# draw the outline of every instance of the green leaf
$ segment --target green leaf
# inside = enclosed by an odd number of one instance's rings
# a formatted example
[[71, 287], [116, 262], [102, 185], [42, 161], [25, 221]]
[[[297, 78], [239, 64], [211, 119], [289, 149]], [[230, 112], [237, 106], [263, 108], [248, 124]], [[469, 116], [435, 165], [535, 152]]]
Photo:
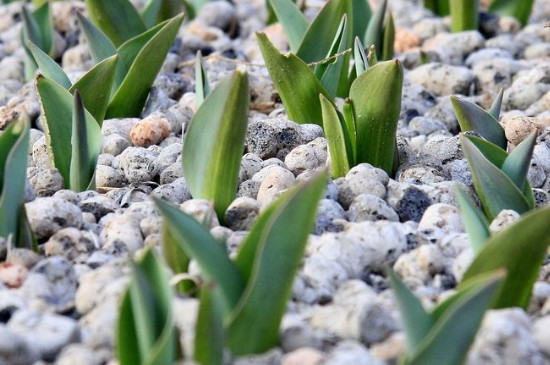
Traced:
[[387, 5], [387, 0], [383, 0], [374, 13], [368, 25], [367, 30], [364, 37], [364, 44], [369, 47], [374, 44], [376, 51], [376, 55], [378, 59], [382, 59], [382, 53], [384, 42], [384, 21]]
[[387, 20], [384, 27], [383, 35], [383, 39], [381, 53], [382, 60], [389, 60], [393, 58], [394, 52], [395, 28], [393, 16], [391, 12], [389, 12]]
[[147, 28], [143, 22], [139, 14], [130, 1], [126, 0], [120, 0], [116, 1], [108, 0], [84, 0], [90, 17], [94, 24], [102, 30], [112, 42], [117, 47], [126, 41], [145, 32]]
[[397, 303], [407, 338], [407, 353], [411, 354], [416, 352], [435, 322], [431, 316], [426, 312], [421, 303], [411, 291], [406, 286], [392, 269], [387, 270], [393, 292]]
[[[180, 274], [187, 273], [190, 261], [190, 258], [180, 246], [177, 241], [175, 236], [172, 233], [166, 220], [163, 220], [162, 225], [162, 238], [161, 243], [164, 260], [175, 275]], [[195, 287], [188, 281], [180, 281], [176, 286], [179, 293], [186, 293]]]
[[502, 166], [501, 169], [515, 184], [522, 191], [527, 181], [527, 175], [530, 165], [534, 147], [536, 143], [537, 132], [532, 132], [529, 136], [518, 145], [508, 156]]
[[473, 178], [476, 191], [480, 199], [486, 215], [489, 221], [493, 220], [498, 213], [504, 209], [511, 209], [521, 214], [527, 212], [530, 208], [528, 201], [521, 191], [507, 175], [485, 157], [469, 138], [461, 136], [461, 141], [464, 153], [469, 163]]
[[485, 216], [477, 207], [470, 197], [461, 188], [457, 188], [455, 195], [460, 207], [462, 221], [467, 232], [474, 252], [478, 252], [490, 236], [489, 222]]
[[384, 169], [388, 174], [393, 175], [397, 125], [400, 112], [403, 77], [403, 68], [399, 61], [394, 60], [378, 63], [371, 67], [357, 78], [351, 86], [350, 91], [350, 96], [355, 112], [357, 132], [357, 163], [367, 162], [377, 167]]
[[316, 217], [316, 208], [326, 186], [327, 178], [326, 173], [322, 173], [286, 193], [273, 204], [278, 207], [265, 211], [252, 228], [244, 242], [236, 260], [241, 272], [250, 273], [246, 288], [232, 316], [227, 328], [228, 345], [234, 355], [240, 355], [265, 352], [277, 344], [280, 323], [290, 296], [294, 277], [302, 259], [307, 241]]
[[481, 152], [491, 163], [500, 169], [509, 155], [502, 149], [488, 140], [471, 135], [464, 135], [464, 137], [470, 140]]
[[54, 33], [54, 28], [49, 3], [47, 2], [38, 7], [31, 13], [27, 11], [26, 6], [23, 6], [22, 14], [23, 14], [25, 40], [29, 40], [36, 44], [39, 48], [52, 57], [55, 50], [54, 39], [53, 41]]
[[355, 115], [352, 104], [349, 98], [345, 98], [343, 105], [343, 112], [342, 114], [346, 131], [344, 135], [346, 139], [346, 145], [348, 160], [350, 166], [356, 166], [357, 145], [357, 141], [356, 124]]
[[300, 10], [292, 0], [269, 0], [269, 4], [271, 5], [276, 16], [283, 29], [288, 41], [291, 51], [296, 53], [309, 26], [309, 24], [307, 20]]
[[[158, 31], [139, 51], [128, 70], [119, 88], [117, 89], [110, 102], [106, 114], [106, 118], [139, 116], [142, 110], [152, 85], [178, 32], [183, 20], [183, 13], [159, 25], [161, 27]], [[127, 58], [123, 56], [122, 48], [118, 51], [122, 62], [126, 62]]]
[[369, 65], [368, 62], [367, 57], [364, 51], [364, 47], [359, 37], [355, 37], [354, 48], [354, 56], [356, 75], [359, 76], [368, 69]]
[[123, 299], [117, 331], [117, 352], [121, 365], [137, 364], [158, 365], [171, 365], [179, 356], [177, 337], [171, 306], [173, 296], [163, 267], [151, 250], [147, 250], [141, 262], [134, 266], [133, 277], [129, 285], [128, 291]]
[[446, 16], [450, 14], [449, 1], [450, 0], [424, 0], [423, 3], [424, 7], [430, 10], [435, 14], [441, 17], [442, 17]]
[[190, 216], [184, 213], [174, 206], [160, 199], [155, 199], [156, 204], [168, 225], [170, 231], [179, 245], [181, 250], [187, 255], [197, 261], [201, 268], [202, 272], [207, 280], [214, 280], [223, 294], [223, 304], [224, 315], [228, 316], [237, 304], [245, 287], [245, 284], [238, 270], [228, 257], [225, 248], [216, 241], [203, 226]]
[[77, 12], [78, 21], [85, 37], [94, 63], [98, 63], [107, 58], [117, 54], [116, 48], [109, 38], [99, 29], [79, 12]]
[[463, 132], [472, 130], [478, 132], [481, 136], [506, 151], [507, 143], [504, 130], [492, 114], [484, 110], [475, 104], [461, 99], [455, 96], [451, 96], [450, 99], [456, 116], [461, 129]]
[[510, 16], [514, 17], [519, 20], [522, 26], [527, 25], [532, 9], [533, 3], [534, 5], [534, 0], [495, 0], [491, 2], [489, 9], [490, 12], [496, 13], [502, 16]]
[[332, 170], [332, 176], [336, 178], [345, 176], [350, 169], [349, 161], [347, 153], [346, 140], [342, 124], [337, 111], [328, 99], [321, 94], [320, 95], [321, 104], [323, 116], [323, 128], [327, 139], [328, 149], [331, 158]]
[[[282, 55], [273, 45], [264, 33], [257, 33], [259, 46], [269, 72], [276, 88], [282, 100], [289, 118], [295, 122], [301, 124], [311, 123], [321, 125], [322, 121], [321, 107], [318, 94], [322, 94], [331, 100], [330, 95], [315, 76], [313, 72], [303, 61], [293, 54]], [[301, 80], [298, 83], [294, 80]]]
[[183, 169], [186, 180], [193, 197], [212, 200], [218, 217], [223, 217], [226, 210], [236, 196], [240, 163], [244, 148], [244, 143], [248, 121], [248, 108], [249, 96], [247, 74], [243, 71], [237, 70], [232, 76], [225, 79], [217, 86], [205, 100], [191, 121], [186, 135], [182, 154]]
[[468, 30], [478, 30], [478, 21], [479, 16], [478, 12], [479, 8], [479, 0], [462, 0], [460, 1], [449, 1], [451, 18], [451, 28], [452, 32], [460, 32]]
[[[318, 65], [315, 69], [315, 74], [332, 97], [335, 96], [341, 82], [347, 84], [347, 77], [349, 61], [349, 55], [340, 56], [333, 60], [324, 62]], [[340, 26], [333, 41], [331, 48], [326, 56], [327, 59], [337, 54], [340, 54], [347, 49], [348, 35], [347, 15], [343, 15]]]
[[500, 89], [500, 90], [493, 102], [491, 106], [487, 111], [494, 119], [498, 121], [500, 114], [503, 97], [504, 89]]
[[88, 139], [84, 106], [78, 90], [74, 90], [74, 100], [72, 118], [72, 134], [71, 143], [72, 147], [70, 167], [70, 184], [71, 188], [77, 191], [82, 191], [86, 190], [90, 182], [90, 176], [92, 176], [95, 170], [95, 162], [89, 155]]
[[72, 94], [77, 88], [81, 93], [81, 96], [85, 107], [101, 126], [109, 103], [110, 91], [114, 82], [117, 65], [118, 56], [114, 55], [103, 60], [97, 64], [77, 81], [69, 90]]
[[36, 45], [30, 41], [27, 45], [41, 73], [46, 77], [51, 79], [66, 89], [70, 88], [72, 84], [68, 77], [61, 67], [49, 56]]
[[[478, 253], [463, 277], [463, 283], [467, 282], [471, 278], [480, 274], [504, 268], [508, 274], [491, 308], [499, 308], [518, 307], [527, 308], [533, 287], [540, 268], [546, 256], [547, 249], [550, 244], [550, 208], [546, 207], [540, 210], [527, 213], [521, 219], [491, 238]], [[460, 283], [459, 288], [464, 285]]]
[[352, 23], [352, 33], [354, 39], [358, 37], [362, 38], [364, 35], [368, 26], [368, 24], [372, 16], [372, 10], [367, 0], [352, 0], [352, 12], [348, 15], [350, 15], [350, 20]]
[[8, 125], [0, 136], [0, 187], [1, 191], [0, 200], [0, 236], [6, 238], [11, 234], [13, 235], [13, 242], [17, 243], [22, 241], [19, 236], [23, 233], [19, 226], [21, 222], [20, 218], [24, 211], [24, 197], [28, 150], [29, 145], [30, 121], [26, 118], [21, 118]]
[[[46, 145], [53, 164], [64, 178], [65, 186], [72, 189], [78, 189], [78, 187], [71, 186], [71, 175], [73, 120], [73, 105], [74, 99], [70, 92], [54, 82], [39, 74], [36, 80], [36, 85], [39, 96], [44, 122], [44, 130], [46, 138]], [[91, 161], [89, 163], [95, 167], [96, 162], [101, 149], [101, 131], [99, 125], [88, 111], [85, 112], [87, 143], [87, 155]], [[94, 169], [90, 169], [89, 174], [88, 181], [92, 181]]]
[[197, 53], [195, 64], [195, 92], [196, 96], [195, 101], [196, 108], [200, 108], [199, 107], [210, 92], [210, 85], [209, 85], [207, 72], [204, 63], [201, 51], [199, 50]]
[[[351, 17], [351, 0], [332, 0], [327, 2], [318, 15], [313, 21], [306, 32], [296, 54], [300, 59], [307, 63], [316, 62], [325, 58], [329, 52], [340, 25], [342, 17], [346, 14]], [[348, 38], [346, 41], [346, 48], [351, 48], [352, 38], [350, 23], [348, 24]]]
[[195, 361], [202, 365], [222, 365], [224, 352], [224, 332], [222, 310], [212, 290], [207, 287], [203, 287], [201, 291], [199, 312], [195, 332], [195, 344], [194, 353]]
[[492, 301], [503, 280], [503, 273], [499, 272], [472, 279], [473, 281], [459, 290], [454, 296], [450, 298], [450, 303], [441, 303], [445, 310], [438, 313], [438, 307], [434, 310], [436, 322], [416, 352], [407, 357], [405, 364], [426, 365], [453, 364], [460, 364], [464, 361], [485, 313]]

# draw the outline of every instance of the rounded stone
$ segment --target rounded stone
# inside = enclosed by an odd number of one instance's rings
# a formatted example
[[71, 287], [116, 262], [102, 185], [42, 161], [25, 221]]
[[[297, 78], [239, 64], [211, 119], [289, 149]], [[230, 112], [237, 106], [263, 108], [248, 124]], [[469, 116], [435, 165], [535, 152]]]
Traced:
[[46, 197], [42, 198], [38, 198], [31, 202], [25, 204], [26, 212], [31, 228], [38, 239], [49, 237], [62, 228], [71, 227], [80, 228], [82, 225], [82, 212], [76, 205], [59, 198], [51, 197]]
[[130, 131], [130, 138], [133, 146], [146, 147], [160, 143], [165, 138], [170, 134], [170, 125], [165, 118], [154, 116], [150, 116], [136, 123]]

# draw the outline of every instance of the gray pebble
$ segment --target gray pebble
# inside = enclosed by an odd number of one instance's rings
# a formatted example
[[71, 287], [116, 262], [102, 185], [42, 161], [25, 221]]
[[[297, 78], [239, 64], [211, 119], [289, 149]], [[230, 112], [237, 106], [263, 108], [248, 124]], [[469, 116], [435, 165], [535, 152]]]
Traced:
[[266, 119], [251, 122], [248, 127], [245, 143], [248, 151], [254, 153], [264, 160], [271, 157], [277, 157], [280, 151], [287, 151], [301, 144], [302, 140], [302, 136], [299, 125], [290, 121], [282, 119]]
[[154, 189], [151, 195], [177, 204], [180, 204], [187, 200], [191, 199], [191, 194], [184, 178], [179, 178], [170, 183], [171, 184], [162, 185]]
[[315, 153], [315, 151], [312, 146], [306, 145], [300, 145], [292, 150], [286, 155], [285, 160], [285, 164], [291, 172], [297, 175], [307, 170], [311, 170], [319, 166], [320, 162]]
[[363, 163], [352, 168], [345, 177], [334, 180], [335, 185], [338, 187], [339, 192], [338, 201], [344, 209], [348, 209], [355, 196], [364, 193], [371, 194], [383, 198], [386, 196], [386, 185], [388, 184], [389, 178], [386, 172], [382, 169], [376, 168], [369, 164]]
[[512, 55], [515, 56], [521, 51], [522, 47], [519, 43], [515, 42], [513, 35], [509, 34], [504, 34], [488, 39], [485, 44], [487, 48], [497, 48], [502, 49], [506, 51]]
[[397, 180], [401, 182], [406, 182], [414, 184], [430, 184], [438, 182], [445, 181], [446, 178], [441, 170], [434, 167], [421, 165], [414, 165], [405, 168], [399, 172], [398, 171]]
[[181, 155], [182, 149], [182, 143], [174, 143], [162, 149], [158, 156], [157, 160], [160, 172], [164, 171], [163, 170], [176, 162], [178, 157]]
[[529, 84], [523, 84], [514, 82], [510, 88], [505, 91], [503, 101], [503, 108], [508, 109], [515, 109], [524, 110], [543, 96], [546, 92], [550, 91], [550, 85], [541, 83]]
[[31, 352], [37, 352], [44, 361], [53, 361], [65, 345], [80, 341], [80, 332], [77, 321], [69, 317], [26, 310], [19, 310], [13, 315], [8, 324], [10, 330], [26, 338], [32, 348]]
[[213, 206], [212, 202], [204, 199], [191, 199], [186, 201], [180, 205], [182, 211], [192, 216], [199, 222], [211, 228], [218, 226], [219, 222]]
[[346, 214], [348, 220], [353, 222], [385, 220], [394, 221], [399, 221], [399, 217], [393, 208], [385, 201], [377, 196], [370, 194], [360, 194], [355, 197]]
[[183, 167], [181, 162], [175, 162], [169, 166], [164, 169], [160, 174], [160, 181], [161, 185], [168, 184], [183, 176]]
[[336, 345], [330, 352], [325, 360], [325, 364], [338, 365], [347, 365], [351, 364], [358, 365], [380, 365], [380, 361], [376, 361], [367, 348], [358, 341], [347, 340], [343, 340]]
[[138, 118], [116, 118], [112, 119], [108, 119], [103, 121], [102, 128], [102, 132], [103, 136], [115, 134], [119, 136], [128, 141], [130, 140], [130, 133], [135, 124], [141, 120]]
[[117, 134], [113, 134], [105, 135], [103, 138], [103, 142], [102, 153], [107, 153], [116, 156], [120, 154], [127, 148], [131, 146], [131, 143], [125, 138]]
[[435, 105], [437, 101], [434, 95], [427, 90], [424, 86], [416, 83], [412, 83], [405, 79], [403, 85], [400, 120], [401, 119], [407, 122], [420, 115], [424, 115], [427, 111]]
[[233, 4], [227, 1], [221, 1], [217, 2], [207, 3], [202, 6], [197, 16], [197, 20], [199, 20], [210, 26], [216, 27], [225, 30], [234, 22], [236, 21], [236, 12], [235, 8]]
[[121, 214], [120, 215], [116, 215], [105, 224], [101, 232], [100, 237], [103, 243], [102, 249], [107, 252], [115, 254], [121, 252], [125, 252], [134, 253], [143, 246], [143, 238], [139, 224], [141, 219], [137, 214]]
[[134, 184], [142, 182], [152, 181], [158, 172], [157, 155], [154, 153], [144, 148], [136, 147], [129, 147], [121, 154], [119, 163], [121, 171], [123, 172], [126, 178], [130, 183]]
[[28, 168], [28, 176], [29, 182], [37, 197], [41, 197], [52, 196], [55, 192], [64, 188], [64, 183], [63, 178], [57, 169], [53, 168], [33, 167]]
[[38, 198], [29, 203], [25, 204], [26, 211], [29, 222], [32, 229], [38, 239], [45, 238], [50, 236], [62, 228], [71, 227], [80, 228], [82, 225], [82, 211], [75, 205], [59, 198], [49, 197], [43, 198]]
[[227, 226], [228, 227], [235, 231], [244, 231], [249, 230], [259, 214], [260, 210], [260, 204], [255, 199], [248, 197], [239, 197], [233, 201], [226, 211], [224, 217], [224, 221]]
[[35, 361], [39, 360], [39, 354], [36, 348], [29, 343], [24, 336], [17, 333], [3, 324], [0, 324], [0, 338], [3, 338], [0, 342], [0, 363], [14, 365], [26, 365], [35, 363]]
[[408, 74], [408, 78], [412, 83], [416, 83], [425, 86], [427, 90], [436, 95], [463, 94], [468, 94], [471, 85], [474, 80], [474, 74], [467, 68], [460, 66], [455, 66], [439, 63], [429, 63], [412, 70]]
[[316, 138], [323, 137], [324, 135], [323, 129], [320, 125], [316, 124], [301, 124], [299, 129], [302, 141], [301, 143], [306, 144], [316, 139]]
[[43, 259], [33, 267], [24, 283], [19, 290], [19, 293], [30, 301], [36, 309], [43, 311], [47, 308], [51, 310], [52, 308], [56, 311], [61, 312], [67, 311], [73, 307], [77, 283], [76, 275], [73, 266], [64, 258], [56, 256]]
[[99, 164], [101, 165], [97, 165], [95, 174], [96, 186], [100, 188], [118, 188], [122, 187], [125, 180], [123, 175], [116, 169], [110, 166], [103, 165]]
[[451, 137], [439, 135], [434, 135], [427, 140], [421, 151], [421, 156], [438, 162], [435, 164], [438, 166], [442, 166], [453, 160], [462, 158], [463, 154], [458, 136]]
[[500, 364], [505, 365], [520, 364], [524, 363], [529, 364], [543, 364], [544, 362], [531, 333], [530, 322], [529, 318], [525, 312], [517, 307], [511, 309], [491, 310], [486, 313], [483, 321], [468, 355], [468, 364], [476, 365], [487, 364]]
[[262, 169], [266, 167], [271, 165], [275, 165], [288, 169], [286, 165], [285, 165], [283, 161], [277, 158], [273, 157], [262, 161], [261, 165]]
[[251, 198], [255, 200], [258, 194], [258, 193], [261, 183], [260, 181], [248, 180], [246, 180], [240, 184], [237, 193], [237, 197], [247, 197]]
[[101, 195], [91, 197], [81, 200], [78, 204], [79, 208], [84, 212], [92, 213], [97, 221], [98, 221], [105, 215], [116, 211], [118, 207], [116, 203], [112, 200], [105, 196]]
[[415, 185], [404, 183], [395, 182], [391, 179], [388, 188], [388, 196], [387, 200], [396, 211], [402, 221], [413, 220], [411, 221], [419, 222], [426, 209], [432, 204], [432, 200], [428, 195], [428, 194]]
[[446, 125], [439, 120], [431, 118], [419, 117], [415, 117], [410, 121], [408, 125], [409, 129], [417, 135], [428, 135], [432, 133], [437, 131], [446, 130]]
[[74, 228], [64, 228], [55, 233], [44, 245], [44, 252], [46, 256], [61, 256], [72, 262], [81, 263], [86, 261], [92, 252], [99, 248], [99, 238], [92, 233]]
[[80, 365], [101, 365], [103, 362], [102, 358], [95, 352], [84, 345], [80, 344], [74, 344], [64, 347], [59, 355], [56, 360], [56, 365], [73, 365], [78, 363]]
[[239, 177], [240, 182], [250, 179], [255, 174], [262, 169], [262, 159], [254, 153], [247, 153], [241, 158]]
[[34, 166], [38, 167], [42, 167], [46, 168], [51, 166], [51, 160], [47, 150], [47, 148], [45, 136], [42, 136], [32, 144], [32, 161]]
[[317, 215], [314, 230], [314, 234], [319, 235], [325, 232], [337, 232], [343, 230], [343, 223], [345, 219], [345, 214], [344, 210], [341, 205], [334, 200], [328, 199], [321, 199], [318, 205]]
[[278, 166], [272, 166], [261, 183], [258, 191], [257, 200], [263, 206], [265, 206], [277, 198], [280, 194], [280, 193], [289, 188], [295, 183], [295, 178], [292, 172]]
[[509, 51], [499, 48], [484, 48], [470, 54], [466, 59], [464, 64], [469, 67], [474, 67], [478, 62], [500, 59], [506, 59], [513, 60], [513, 55]]
[[517, 69], [517, 67], [512, 59], [504, 58], [498, 58], [494, 59], [491, 59], [479, 61], [471, 68], [475, 76], [476, 89], [482, 92], [494, 94], [498, 93], [502, 89], [508, 88], [512, 83], [512, 76]]

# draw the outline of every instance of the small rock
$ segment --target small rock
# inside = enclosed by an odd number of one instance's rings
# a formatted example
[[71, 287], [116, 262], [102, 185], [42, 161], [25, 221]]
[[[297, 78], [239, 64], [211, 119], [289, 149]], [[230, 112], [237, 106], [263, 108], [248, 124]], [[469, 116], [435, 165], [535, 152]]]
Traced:
[[44, 252], [46, 256], [62, 256], [72, 262], [85, 262], [93, 251], [99, 248], [99, 238], [90, 232], [79, 230], [75, 228], [65, 228], [56, 232], [44, 245]]
[[36, 348], [27, 341], [25, 337], [12, 330], [5, 325], [0, 323], [0, 337], [3, 341], [0, 341], [0, 363], [14, 365], [26, 365], [35, 363], [35, 361], [39, 360], [40, 356]]
[[96, 168], [95, 178], [97, 187], [100, 188], [118, 188], [122, 187], [125, 180], [121, 173], [116, 169], [112, 167], [99, 164]]
[[103, 136], [103, 142], [102, 153], [110, 154], [114, 156], [118, 156], [131, 145], [129, 141], [125, 138], [115, 133]]
[[259, 214], [260, 210], [260, 204], [254, 199], [247, 197], [238, 197], [230, 205], [224, 215], [224, 221], [227, 226], [228, 227], [235, 231], [244, 231], [249, 230]]
[[366, 221], [388, 220], [391, 221], [399, 221], [399, 217], [390, 205], [382, 199], [372, 194], [361, 194], [356, 196], [349, 208], [349, 209], [346, 215], [349, 221], [355, 222]]
[[35, 352], [39, 353], [41, 358], [46, 361], [53, 361], [64, 346], [76, 342], [80, 340], [80, 332], [78, 324], [75, 320], [65, 316], [36, 312], [22, 309], [17, 311], [12, 317], [8, 323], [8, 328], [26, 339]]
[[132, 254], [143, 247], [143, 238], [139, 224], [141, 219], [137, 214], [127, 214], [117, 214], [104, 225], [102, 231], [101, 229], [100, 237], [103, 242], [103, 250], [113, 253], [128, 252]]
[[75, 205], [59, 198], [51, 197], [45, 197], [43, 198], [38, 198], [31, 202], [25, 204], [26, 212], [29, 223], [33, 231], [38, 239], [49, 237], [62, 228], [71, 227], [80, 228], [82, 225], [82, 211]]
[[325, 356], [322, 352], [316, 349], [308, 347], [303, 347], [298, 349], [284, 355], [282, 359], [281, 365], [322, 365], [324, 360]]
[[251, 122], [248, 127], [247, 134], [245, 142], [248, 152], [252, 152], [264, 160], [271, 157], [277, 157], [281, 151], [288, 151], [297, 146], [303, 141], [299, 127], [300, 126], [293, 122], [281, 119], [266, 119]]
[[297, 175], [307, 170], [311, 170], [319, 166], [320, 162], [315, 153], [315, 151], [312, 146], [306, 145], [301, 145], [290, 151], [290, 152], [285, 158], [285, 164], [291, 172]]
[[131, 142], [134, 146], [143, 147], [147, 147], [151, 145], [156, 145], [169, 135], [170, 131], [170, 125], [165, 118], [150, 116], [142, 120], [141, 120], [134, 125], [130, 133]]
[[503, 230], [519, 219], [520, 215], [516, 212], [512, 210], [501, 210], [498, 214], [493, 220], [490, 224], [489, 229], [492, 235]]
[[64, 188], [64, 182], [63, 178], [57, 169], [51, 168], [30, 167], [28, 170], [28, 175], [29, 183], [37, 197], [45, 197], [54, 195], [54, 193]]
[[63, 348], [56, 360], [56, 365], [72, 365], [76, 364], [83, 365], [101, 365], [103, 362], [100, 356], [95, 352], [82, 344], [72, 344]]
[[325, 364], [336, 365], [382, 365], [382, 363], [374, 359], [366, 347], [358, 342], [349, 340], [345, 340], [338, 343], [326, 357]]
[[504, 128], [506, 137], [509, 142], [516, 146], [524, 140], [528, 136], [533, 132], [541, 133], [543, 127], [542, 123], [536, 118], [534, 117], [514, 116], [516, 117], [504, 118], [502, 122], [505, 126]]
[[19, 264], [15, 264], [7, 262], [2, 262], [4, 263], [0, 263], [0, 283], [4, 284], [7, 288], [16, 288], [20, 287], [26, 278], [28, 274], [28, 269], [23, 265]]
[[129, 182], [134, 184], [142, 182], [152, 181], [158, 172], [158, 165], [156, 160], [157, 156], [152, 152], [144, 148], [138, 147], [128, 147], [120, 156], [119, 167]]
[[291, 187], [295, 182], [295, 178], [292, 172], [278, 166], [273, 166], [268, 172], [261, 184], [258, 191], [257, 198], [258, 202], [264, 207], [278, 197], [281, 192]]
[[550, 334], [548, 330], [550, 327], [550, 316], [546, 316], [538, 319], [534, 322], [533, 329], [533, 334], [534, 340], [537, 345], [546, 356], [550, 356]]
[[319, 235], [325, 232], [338, 232], [343, 230], [343, 223], [345, 220], [345, 212], [341, 205], [334, 200], [330, 199], [321, 199], [318, 205], [316, 221], [315, 220], [314, 234]]
[[455, 66], [439, 63], [429, 63], [412, 70], [408, 74], [408, 78], [412, 83], [416, 83], [425, 87], [430, 92], [439, 96], [454, 94], [459, 94], [468, 95], [470, 86], [474, 80], [474, 75], [468, 68], [460, 66]]

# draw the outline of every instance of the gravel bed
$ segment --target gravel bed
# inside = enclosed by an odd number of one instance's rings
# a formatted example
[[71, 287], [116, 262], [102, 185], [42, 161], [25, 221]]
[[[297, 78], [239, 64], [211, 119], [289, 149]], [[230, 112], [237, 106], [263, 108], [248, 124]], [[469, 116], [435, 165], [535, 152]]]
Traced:
[[[13, 250], [8, 258], [6, 241], [0, 239], [0, 365], [73, 364], [90, 365], [115, 364], [113, 343], [119, 303], [130, 277], [130, 261], [150, 246], [158, 247], [161, 240], [161, 218], [150, 197], [164, 197], [196, 217], [206, 217], [211, 208], [207, 201], [192, 198], [183, 175], [181, 163], [182, 137], [195, 111], [193, 60], [198, 49], [203, 52], [212, 86], [238, 66], [248, 69], [251, 97], [249, 124], [239, 178], [238, 197], [226, 211], [224, 228], [213, 216], [210, 226], [213, 234], [235, 251], [261, 210], [282, 192], [331, 162], [322, 129], [316, 125], [299, 125], [289, 120], [266, 70], [255, 39], [255, 31], [264, 29], [280, 50], [287, 47], [280, 25], [265, 26], [264, 0], [237, 0], [207, 3], [194, 21], [184, 23], [156, 81], [141, 118], [107, 119], [102, 126], [103, 146], [96, 171], [97, 190], [77, 193], [64, 189], [62, 176], [50, 164], [40, 117], [40, 107], [32, 82], [25, 83], [23, 75], [24, 52], [20, 42], [20, 4], [0, 5], [0, 128], [7, 126], [16, 115], [25, 114], [33, 120], [25, 207], [31, 227], [40, 243], [40, 255], [23, 249]], [[395, 178], [368, 164], [357, 165], [345, 177], [329, 181], [306, 252], [280, 332], [280, 346], [263, 355], [237, 359], [234, 364], [368, 365], [394, 364], [406, 346], [396, 305], [382, 268], [391, 265], [428, 308], [450, 294], [474, 256], [461, 220], [454, 193], [457, 185], [474, 194], [472, 178], [457, 135], [459, 129], [448, 95], [458, 95], [487, 107], [501, 87], [505, 89], [501, 122], [511, 144], [533, 129], [540, 130], [528, 176], [539, 206], [548, 204], [550, 185], [550, 28], [543, 27], [550, 18], [550, 1], [536, 0], [530, 23], [522, 29], [514, 18], [482, 17], [481, 31], [449, 34], [450, 19], [437, 17], [421, 7], [421, 1], [389, 0], [397, 28], [396, 55], [406, 67], [398, 140], [401, 165]], [[490, 310], [486, 316], [467, 359], [467, 364], [550, 364], [550, 264], [547, 260], [540, 273], [528, 311], [518, 309]], [[82, 2], [62, 1], [53, 3], [58, 59], [73, 81], [94, 64], [76, 22], [76, 9], [85, 10]], [[176, 298], [174, 304], [184, 349], [191, 348], [198, 301], [192, 298]], [[502, 211], [490, 227], [496, 232], [520, 217], [514, 211]], [[311, 1], [307, 16], [314, 15], [323, 2]], [[424, 51], [433, 62], [420, 66], [420, 51]]]

